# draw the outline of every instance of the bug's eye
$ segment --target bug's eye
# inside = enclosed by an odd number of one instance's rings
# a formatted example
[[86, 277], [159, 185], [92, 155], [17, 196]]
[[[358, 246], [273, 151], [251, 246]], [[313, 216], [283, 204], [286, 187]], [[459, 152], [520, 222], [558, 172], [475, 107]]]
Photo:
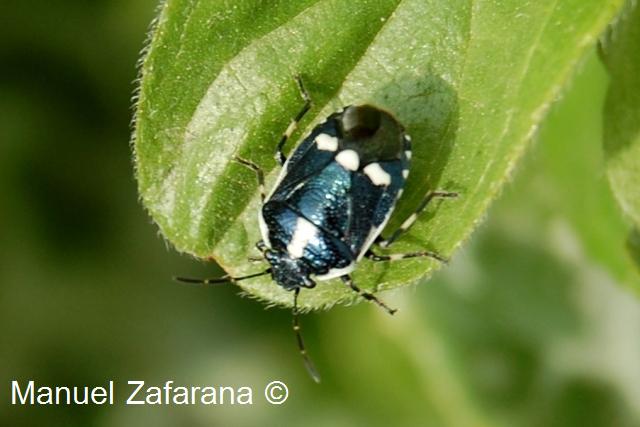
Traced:
[[362, 105], [360, 106], [351, 106], [346, 109], [342, 118], [342, 123], [343, 131], [348, 134], [353, 138], [367, 138], [372, 136], [376, 133], [380, 126], [381, 120], [380, 110], [368, 105]]

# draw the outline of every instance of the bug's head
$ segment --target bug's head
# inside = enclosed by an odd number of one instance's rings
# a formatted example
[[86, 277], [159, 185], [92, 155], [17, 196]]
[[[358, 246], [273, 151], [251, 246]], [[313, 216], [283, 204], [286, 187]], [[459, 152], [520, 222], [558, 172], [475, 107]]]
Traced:
[[339, 118], [341, 129], [344, 135], [343, 149], [354, 149], [361, 157], [361, 164], [366, 164], [372, 161], [399, 159], [403, 149], [404, 127], [389, 113], [374, 106], [366, 105], [351, 105], [346, 108]]
[[271, 265], [271, 274], [274, 281], [287, 290], [292, 290], [298, 288], [313, 288], [316, 284], [310, 277], [311, 271], [308, 265], [302, 259], [293, 259], [287, 253], [271, 250], [265, 251], [265, 258]]

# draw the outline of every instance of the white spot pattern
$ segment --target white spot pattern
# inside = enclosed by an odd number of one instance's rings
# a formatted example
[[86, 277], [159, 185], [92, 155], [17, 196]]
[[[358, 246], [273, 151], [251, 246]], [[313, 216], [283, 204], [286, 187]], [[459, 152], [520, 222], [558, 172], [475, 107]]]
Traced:
[[336, 155], [335, 160], [343, 167], [348, 170], [354, 171], [358, 170], [360, 161], [358, 154], [353, 150], [343, 150]]
[[315, 142], [319, 150], [334, 152], [338, 150], [338, 140], [336, 137], [324, 133], [318, 134], [315, 139]]
[[304, 218], [302, 217], [298, 217], [296, 223], [294, 233], [291, 240], [287, 246], [287, 251], [291, 258], [297, 259], [302, 257], [305, 248], [309, 242], [317, 236], [318, 230], [316, 226]]
[[366, 175], [370, 178], [374, 185], [378, 186], [382, 185], [386, 186], [390, 185], [391, 181], [391, 176], [381, 167], [379, 163], [369, 163], [363, 170]]

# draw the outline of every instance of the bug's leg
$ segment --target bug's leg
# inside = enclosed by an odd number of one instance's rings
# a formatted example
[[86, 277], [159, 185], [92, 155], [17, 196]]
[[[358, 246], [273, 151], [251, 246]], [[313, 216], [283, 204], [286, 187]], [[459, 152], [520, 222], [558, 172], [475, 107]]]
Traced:
[[436, 191], [432, 191], [426, 195], [414, 213], [405, 220], [398, 229], [393, 232], [389, 238], [376, 242], [380, 246], [383, 248], [387, 248], [403, 234], [409, 230], [412, 225], [413, 225], [420, 214], [427, 206], [432, 199], [437, 198], [454, 198], [458, 196], [458, 193], [454, 192]]
[[376, 296], [370, 293], [361, 290], [353, 281], [349, 275], [341, 276], [342, 281], [354, 291], [367, 300], [375, 303], [382, 308], [386, 310], [389, 314], [393, 315], [398, 309], [392, 309], [386, 305], [383, 301], [379, 300]]
[[320, 383], [320, 377], [315, 367], [307, 353], [302, 336], [300, 330], [298, 306], [297, 302], [300, 288], [295, 288], [294, 293], [294, 300], [292, 312], [292, 320], [293, 330], [295, 334], [298, 347], [300, 354], [303, 359], [305, 367], [312, 378], [316, 383]]
[[256, 243], [256, 247], [263, 255], [268, 248], [264, 240], [261, 240]]
[[256, 164], [250, 161], [236, 156], [236, 157], [232, 158], [239, 163], [245, 166], [255, 172], [258, 182], [260, 194], [262, 202], [264, 202], [266, 195], [265, 190], [264, 177], [264, 173], [260, 167]]
[[379, 255], [370, 250], [364, 255], [369, 259], [377, 262], [394, 261], [411, 258], [422, 257], [427, 257], [432, 258], [442, 263], [447, 264], [449, 260], [443, 257], [435, 252], [431, 251], [424, 251], [402, 254]]
[[282, 151], [285, 144], [297, 127], [298, 124], [309, 110], [312, 104], [311, 99], [303, 84], [301, 77], [298, 75], [295, 77], [301, 96], [305, 102], [302, 108], [291, 122], [282, 136], [277, 146], [275, 157], [279, 164], [282, 165], [286, 162], [286, 157]]
[[201, 285], [216, 285], [230, 283], [234, 283], [238, 281], [249, 279], [257, 277], [271, 273], [271, 268], [258, 273], [254, 273], [249, 275], [237, 277], [232, 277], [228, 275], [223, 276], [219, 278], [198, 278], [178, 277], [174, 277], [174, 280], [185, 283]]
[[251, 262], [264, 262], [265, 260], [265, 252], [268, 248], [266, 244], [263, 240], [261, 240], [256, 243], [256, 248], [260, 251], [262, 255], [261, 257], [257, 257], [249, 256], [248, 259]]

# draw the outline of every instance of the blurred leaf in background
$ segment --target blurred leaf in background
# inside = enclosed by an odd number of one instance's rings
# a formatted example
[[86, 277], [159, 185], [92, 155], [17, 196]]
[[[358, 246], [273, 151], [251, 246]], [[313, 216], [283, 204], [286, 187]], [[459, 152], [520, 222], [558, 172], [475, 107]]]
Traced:
[[[620, 284], [633, 283], [635, 270], [622, 246], [630, 227], [622, 218], [606, 179], [602, 149], [602, 107], [610, 78], [592, 51], [537, 134], [535, 144], [474, 237], [455, 257], [451, 265], [418, 287], [384, 294], [401, 311], [393, 319], [366, 303], [303, 317], [306, 341], [324, 378], [320, 386], [308, 379], [294, 346], [288, 310], [264, 310], [260, 303], [237, 296], [237, 288], [193, 289], [170, 282], [173, 274], [217, 276], [221, 271], [177, 254], [164, 243], [138, 201], [129, 145], [130, 98], [135, 62], [156, 2], [103, 0], [87, 3], [73, 1], [50, 3], [27, 1], [3, 4], [3, 24], [0, 28], [0, 186], [3, 195], [0, 282], [0, 426], [252, 426], [256, 425], [369, 426], [635, 426], [640, 424], [640, 306], [634, 293]], [[169, 379], [185, 385], [217, 384], [250, 385], [256, 389], [256, 404], [250, 407], [152, 407], [110, 406], [10, 407], [7, 397], [11, 379], [32, 379], [48, 385], [100, 385], [113, 378], [118, 384], [119, 397], [125, 397], [127, 379], [142, 379], [155, 386]], [[290, 399], [280, 407], [267, 406], [259, 397], [261, 385], [278, 378], [290, 386]]]
[[629, 234], [627, 240], [627, 251], [640, 271], [640, 189], [640, 126], [640, 57], [637, 53], [640, 49], [640, 8], [636, 2], [628, 2], [617, 23], [611, 27], [603, 41], [601, 55], [611, 77], [605, 109], [604, 146], [607, 162], [607, 174], [616, 199], [626, 216], [632, 220], [635, 228]]
[[607, 173], [617, 200], [625, 213], [634, 221], [636, 227], [640, 227], [640, 79], [640, 11], [637, 2], [629, 2], [619, 19], [606, 35], [602, 44], [602, 58], [611, 76], [611, 81], [606, 102], [605, 111], [604, 145], [607, 161]]
[[[603, 157], [599, 144], [602, 127], [602, 106], [607, 85], [607, 75], [593, 52], [559, 105], [554, 108], [540, 132], [535, 145], [515, 179], [489, 213], [489, 219], [468, 247], [464, 248], [449, 267], [412, 291], [396, 291], [394, 303], [401, 308], [393, 322], [371, 309], [355, 323], [347, 309], [332, 310], [330, 328], [321, 337], [332, 346], [330, 362], [343, 392], [338, 398], [349, 402], [342, 416], [364, 424], [364, 418], [355, 417], [352, 408], [373, 413], [371, 424], [474, 426], [636, 426], [640, 420], [640, 369], [636, 363], [640, 358], [640, 306], [634, 296], [621, 288], [608, 264], [587, 251], [590, 235], [583, 235], [582, 224], [571, 215], [571, 210], [558, 209], [558, 200], [574, 192], [573, 200], [585, 200], [596, 190], [594, 198], [606, 203], [613, 201], [602, 169]], [[551, 159], [561, 148], [568, 151], [580, 149], [581, 167], [561, 175], [552, 173]], [[344, 334], [345, 324], [361, 333], [353, 336]], [[580, 129], [567, 139], [567, 128]], [[364, 375], [373, 375], [374, 379], [363, 381]], [[597, 219], [598, 211], [586, 213]]]

